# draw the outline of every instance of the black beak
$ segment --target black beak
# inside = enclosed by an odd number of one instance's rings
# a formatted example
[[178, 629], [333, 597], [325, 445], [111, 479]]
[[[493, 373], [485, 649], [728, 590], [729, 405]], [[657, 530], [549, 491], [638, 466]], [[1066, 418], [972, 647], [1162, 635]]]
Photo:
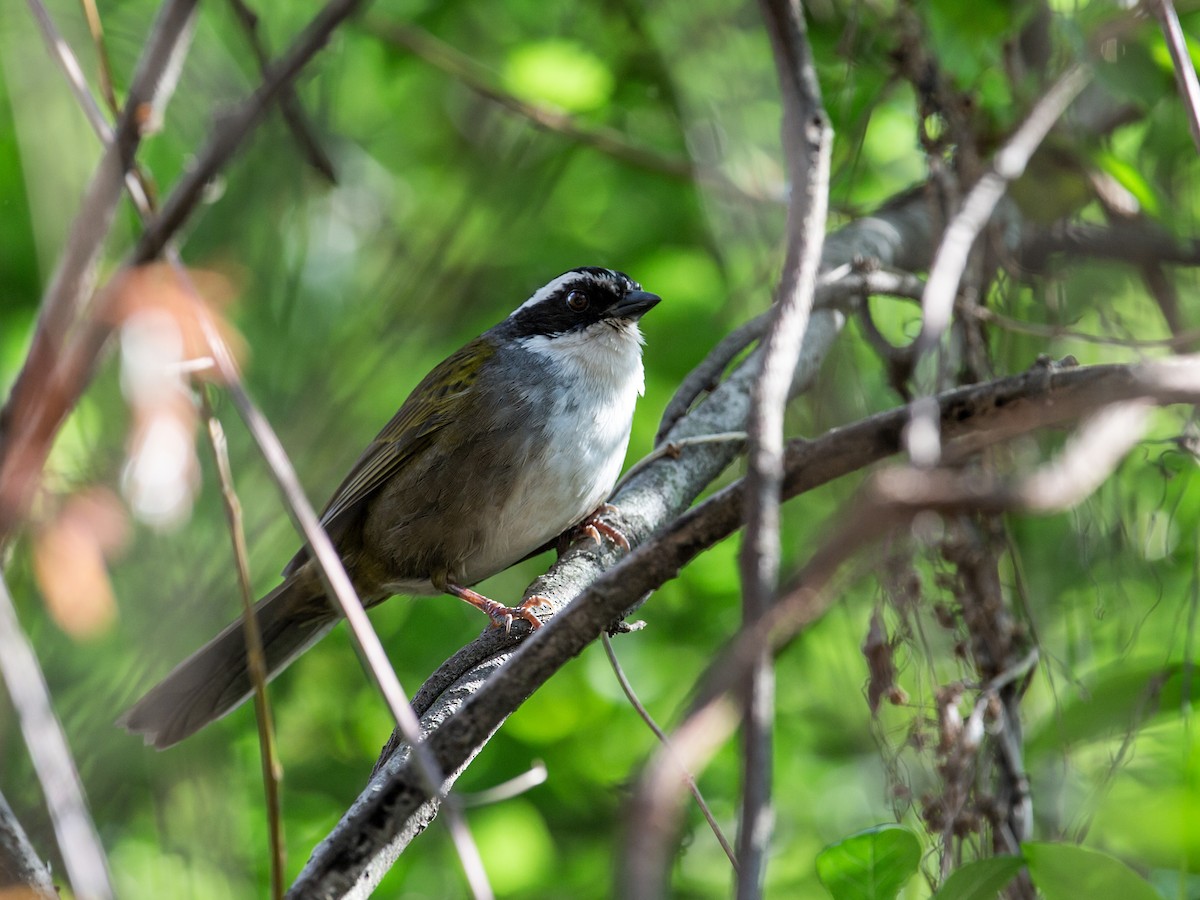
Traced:
[[655, 294], [639, 290], [630, 292], [607, 310], [606, 316], [610, 318], [619, 318], [631, 320], [636, 320], [662, 300], [659, 296]]

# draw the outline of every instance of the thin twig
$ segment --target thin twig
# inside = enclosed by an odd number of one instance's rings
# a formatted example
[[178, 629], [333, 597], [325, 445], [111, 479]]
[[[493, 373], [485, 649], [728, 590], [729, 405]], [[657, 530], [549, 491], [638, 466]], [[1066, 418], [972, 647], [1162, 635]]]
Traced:
[[538, 760], [524, 773], [485, 790], [469, 793], [459, 792], [457, 795], [465, 808], [478, 807], [498, 803], [519, 796], [544, 783], [548, 776], [548, 771], [544, 763]]
[[188, 219], [200, 201], [209, 182], [232, 157], [247, 136], [257, 125], [280, 92], [290, 85], [312, 58], [328, 41], [336, 28], [366, 5], [367, 0], [329, 0], [292, 42], [288, 49], [269, 66], [267, 73], [253, 94], [224, 117], [204, 148], [197, 152], [194, 159], [162, 205], [159, 214], [147, 224], [131, 256], [132, 263], [144, 263], [158, 256], [166, 243]]
[[224, 431], [213, 409], [205, 388], [201, 386], [200, 393], [202, 408], [217, 469], [243, 604], [248, 670], [254, 689], [254, 705], [258, 730], [266, 806], [271, 868], [271, 897], [281, 900], [284, 893], [284, 869], [286, 862], [280, 791], [282, 767], [277, 751], [267, 689], [267, 671], [260, 630], [254, 612], [254, 598], [251, 582], [241, 506], [234, 484]]
[[713, 390], [719, 383], [721, 377], [734, 359], [748, 347], [761, 338], [767, 327], [770, 314], [769, 310], [743, 324], [723, 337], [700, 363], [687, 374], [664, 409], [654, 443], [656, 448], [663, 444], [672, 429], [688, 412], [694, 402], [702, 395]]
[[[973, 247], [1011, 182], [1020, 177], [1036, 149], [1092, 77], [1086, 65], [1074, 65], [1041, 98], [1021, 125], [994, 157], [988, 170], [972, 188], [948, 226], [936, 253], [922, 299], [923, 321], [915, 346], [918, 361], [937, 346], [950, 323], [958, 288]], [[927, 400], [937, 385], [930, 383], [918, 386], [924, 393], [913, 404], [913, 422], [909, 432], [909, 453], [918, 464], [931, 465], [938, 460], [939, 451], [933, 408]]]
[[1149, 0], [1150, 7], [1160, 22], [1166, 43], [1171, 56], [1176, 79], [1193, 139], [1198, 151], [1200, 151], [1200, 83], [1172, 0]]
[[[108, 147], [114, 139], [114, 131], [103, 111], [92, 95], [77, 58], [41, 0], [27, 0], [48, 49], [63, 70], [73, 94], [102, 146]], [[138, 212], [144, 217], [152, 202], [149, 182], [137, 160], [131, 160], [129, 169], [125, 174], [125, 186]], [[97, 42], [97, 53], [103, 59], [107, 60], [107, 52], [102, 40], [102, 32], [99, 28], [99, 20], [92, 0], [80, 0], [88, 6], [89, 26], [93, 15], [97, 15], [93, 38]], [[114, 116], [119, 116], [119, 110], [114, 106], [111, 111]]]
[[100, 84], [101, 93], [112, 112], [116, 115], [120, 108], [115, 92], [112, 76], [112, 72], [101, 20], [94, 0], [79, 0], [84, 11], [93, 43], [97, 50], [97, 58], [99, 66]]
[[694, 777], [678, 756], [672, 752], [667, 736], [641, 702], [626, 675], [616, 655], [609, 635], [605, 633], [600, 636], [606, 653], [617, 680], [631, 705], [662, 745], [665, 752], [676, 765], [696, 803], [721, 847], [729, 860], [735, 872], [739, 869], [735, 851], [717, 822], [709, 806], [701, 793]]
[[1200, 341], [1200, 329], [1192, 329], [1171, 337], [1155, 339], [1137, 339], [1091, 334], [1057, 326], [1023, 322], [982, 306], [973, 306], [968, 314], [1007, 331], [1050, 339], [1079, 341], [1085, 343], [1123, 347], [1134, 349], [1160, 349], [1181, 350], [1189, 348]]
[[[331, 183], [336, 183], [336, 173], [332, 162], [324, 150], [315, 133], [293, 85], [289, 84], [283, 88], [278, 100], [281, 113], [295, 140], [302, 156], [309, 165]], [[244, 0], [229, 0], [234, 15], [246, 34], [259, 67], [260, 73], [265, 80], [268, 73], [269, 58], [259, 31], [259, 17]]]
[[[701, 395], [714, 389], [725, 371], [737, 356], [765, 332], [772, 311], [768, 310], [726, 335], [693, 370], [686, 375], [665, 407], [655, 439], [655, 446], [662, 444], [676, 423], [684, 417], [693, 404]], [[924, 282], [916, 276], [907, 273], [878, 270], [863, 270], [862, 266], [845, 265], [819, 275], [813, 303], [814, 308], [844, 308], [852, 305], [849, 301], [876, 295], [887, 295], [919, 299], [924, 288]]]
[[528, 120], [537, 127], [562, 136], [634, 167], [688, 181], [696, 180], [712, 186], [725, 193], [758, 203], [777, 202], [777, 192], [754, 191], [735, 183], [718, 170], [700, 166], [685, 157], [668, 156], [632, 143], [623, 134], [613, 129], [582, 126], [570, 115], [557, 109], [524, 100], [496, 86], [494, 77], [474, 59], [417, 27], [390, 22], [373, 16], [366, 21], [367, 30], [382, 40], [406, 50], [422, 61], [457, 80], [479, 95]]
[[15, 709], [23, 737], [43, 791], [68, 878], [75, 896], [89, 900], [107, 900], [113, 893], [107, 862], [99, 837], [88, 810], [83, 787], [61, 724], [54, 712], [45, 679], [32, 647], [21, 629], [11, 594], [0, 570], [0, 671]]
[[614, 489], [614, 494], [627, 482], [657, 460], [666, 457], [677, 458], [685, 448], [720, 443], [744, 443], [747, 436], [745, 431], [735, 431], [712, 434], [697, 435], [657, 444], [655, 448], [628, 469]]

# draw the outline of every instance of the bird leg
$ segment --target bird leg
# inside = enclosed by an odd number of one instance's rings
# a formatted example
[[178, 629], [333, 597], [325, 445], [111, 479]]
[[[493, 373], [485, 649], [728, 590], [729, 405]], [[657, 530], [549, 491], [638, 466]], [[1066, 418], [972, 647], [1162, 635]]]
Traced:
[[602, 544], [602, 536], [626, 551], [630, 551], [630, 543], [624, 534], [617, 528], [603, 521], [601, 517], [617, 512], [617, 507], [605, 502], [579, 524], [578, 530], [592, 538], [598, 546]]
[[520, 618], [529, 623], [532, 630], [536, 630], [543, 625], [533, 610], [547, 602], [543, 597], [536, 595], [532, 596], [516, 607], [507, 607], [475, 591], [447, 580], [443, 589], [448, 593], [465, 601], [485, 613], [491, 620], [491, 627], [503, 627], [507, 634], [510, 630], [514, 619]]

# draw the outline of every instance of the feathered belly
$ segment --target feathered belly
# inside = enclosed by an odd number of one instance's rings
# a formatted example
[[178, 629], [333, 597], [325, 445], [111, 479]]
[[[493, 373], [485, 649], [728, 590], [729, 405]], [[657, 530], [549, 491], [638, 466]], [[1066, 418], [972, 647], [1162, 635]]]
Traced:
[[[564, 415], [552, 417], [553, 424], [531, 451], [529, 459], [521, 469], [507, 501], [488, 513], [488, 523], [479, 533], [476, 549], [464, 561], [464, 577], [468, 584], [478, 582], [514, 564], [580, 522], [606, 500], [620, 472], [628, 442], [631, 414], [626, 411], [605, 407], [600, 414], [580, 423], [577, 416]], [[576, 419], [577, 427], [563, 428], [561, 422]]]

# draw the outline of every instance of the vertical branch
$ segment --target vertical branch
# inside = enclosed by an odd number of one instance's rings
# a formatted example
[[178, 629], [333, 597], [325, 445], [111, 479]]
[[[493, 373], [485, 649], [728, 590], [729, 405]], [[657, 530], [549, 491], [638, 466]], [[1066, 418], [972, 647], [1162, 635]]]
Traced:
[[[783, 465], [783, 421], [785, 405], [811, 310], [825, 227], [832, 131], [823, 109], [799, 0], [761, 0], [760, 7], [771, 43], [780, 84], [783, 113], [782, 137], [792, 189], [788, 213], [787, 253], [776, 296], [775, 310], [763, 342], [760, 370], [753, 386], [748, 427], [748, 454], [746, 527], [739, 558], [743, 590], [743, 626], [751, 627], [766, 614], [776, 590], [779, 564], [779, 507]], [[761, 896], [772, 823], [771, 790], [774, 677], [771, 657], [765, 648], [743, 688], [743, 792], [737, 855], [739, 862], [737, 893], [739, 900], [749, 900]]]
[[203, 412], [207, 421], [210, 442], [215, 460], [234, 554], [243, 606], [248, 668], [254, 690], [254, 705], [260, 740], [260, 749], [267, 813], [271, 863], [271, 895], [274, 900], [280, 900], [284, 893], [285, 847], [283, 837], [280, 791], [282, 768], [277, 752], [267, 692], [267, 671], [259, 626], [255, 614], [241, 506], [234, 485], [224, 431], [213, 410], [206, 392], [201, 388]]
[[[957, 827], [957, 812], [968, 812], [964, 819], [991, 824], [993, 853], [1019, 855], [1021, 842], [1029, 838], [1032, 830], [1032, 803], [1023, 758], [1020, 704], [1027, 675], [1037, 661], [1037, 652], [1030, 652], [1005, 598], [999, 570], [1003, 543], [1003, 525], [998, 513], [963, 514], [955, 522], [954, 537], [942, 543], [942, 554], [955, 569], [957, 597], [971, 648], [970, 658], [980, 684], [985, 686], [976, 707], [980, 714], [992, 702], [996, 721], [988, 730], [989, 739], [983, 749], [994, 765], [982, 768], [974, 758], [978, 745], [963, 756], [970, 764], [962, 767], [961, 785], [951, 786], [961, 792], [957, 809], [946, 814], [943, 872], [955, 856], [953, 845], [969, 830]], [[1004, 894], [1014, 900], [1032, 898], [1035, 894], [1026, 876], [1013, 881]], [[989, 776], [991, 784], [980, 781]]]
[[59, 847], [72, 889], [81, 900], [103, 900], [113, 897], [106, 858], [86, 804], [83, 788], [61, 725], [53, 711], [47, 686], [33, 649], [20, 627], [11, 595], [0, 571], [0, 672], [16, 710], [21, 730], [44, 793]]

